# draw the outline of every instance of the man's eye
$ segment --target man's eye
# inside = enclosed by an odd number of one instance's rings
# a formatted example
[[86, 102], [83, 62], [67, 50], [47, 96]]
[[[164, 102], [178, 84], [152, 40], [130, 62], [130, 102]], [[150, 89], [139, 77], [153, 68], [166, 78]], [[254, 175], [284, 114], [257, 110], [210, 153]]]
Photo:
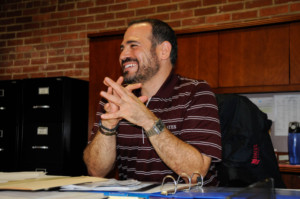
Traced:
[[138, 46], [135, 44], [131, 44], [131, 46], [132, 48]]

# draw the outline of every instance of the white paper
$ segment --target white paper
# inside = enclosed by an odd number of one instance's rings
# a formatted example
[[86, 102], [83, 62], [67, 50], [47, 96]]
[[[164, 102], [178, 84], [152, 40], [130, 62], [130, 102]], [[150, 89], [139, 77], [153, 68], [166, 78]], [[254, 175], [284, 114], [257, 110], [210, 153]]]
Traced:
[[0, 172], [0, 183], [4, 183], [10, 181], [22, 180], [29, 179], [33, 179], [38, 178], [45, 177], [46, 173], [44, 172]]
[[275, 116], [275, 135], [278, 136], [287, 136], [288, 134], [288, 128], [289, 122], [298, 121], [300, 121], [300, 95], [275, 95], [274, 98], [275, 112], [274, 110]]
[[249, 98], [260, 110], [268, 115], [268, 119], [272, 120], [273, 121], [275, 120], [274, 115], [274, 101], [273, 97], [253, 97]]

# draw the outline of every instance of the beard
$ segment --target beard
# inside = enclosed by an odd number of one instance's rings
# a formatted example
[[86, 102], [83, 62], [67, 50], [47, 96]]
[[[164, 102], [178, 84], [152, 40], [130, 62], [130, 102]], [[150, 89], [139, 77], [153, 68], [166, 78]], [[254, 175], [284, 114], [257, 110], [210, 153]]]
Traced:
[[123, 61], [125, 62], [128, 61], [137, 61], [138, 65], [138, 69], [136, 73], [134, 75], [130, 76], [129, 76], [128, 72], [124, 72], [123, 74], [124, 78], [124, 83], [126, 84], [143, 83], [147, 81], [153, 77], [158, 71], [160, 67], [156, 53], [151, 50], [151, 58], [148, 57], [147, 60], [148, 65], [142, 64], [144, 65], [140, 65], [138, 60], [134, 60], [130, 58], [129, 58]]

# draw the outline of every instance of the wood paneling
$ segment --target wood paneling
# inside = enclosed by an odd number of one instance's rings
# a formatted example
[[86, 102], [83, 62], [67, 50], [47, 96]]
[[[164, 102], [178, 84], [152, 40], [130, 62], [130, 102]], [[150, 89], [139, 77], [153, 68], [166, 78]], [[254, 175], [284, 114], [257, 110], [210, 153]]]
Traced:
[[212, 87], [218, 87], [218, 33], [214, 32], [209, 33], [200, 34], [182, 35], [178, 35], [178, 58], [176, 68], [177, 73], [190, 78], [206, 80], [210, 85]]
[[296, 22], [298, 23], [291, 23], [290, 28], [290, 58], [291, 56], [290, 65], [290, 83], [293, 84], [300, 84], [300, 22]]
[[89, 89], [90, 87], [89, 94], [89, 133], [91, 130], [94, 122], [100, 96], [99, 94], [101, 90], [106, 90], [107, 87], [103, 84], [104, 77], [108, 77], [116, 79], [121, 75], [121, 70], [119, 62], [120, 46], [122, 39], [122, 35], [115, 35], [117, 36], [108, 37], [104, 36], [104, 37], [91, 38], [90, 43], [90, 84]]
[[220, 72], [219, 77], [219, 86], [224, 87], [260, 86], [273, 85], [289, 85], [289, 27], [288, 23], [283, 25], [276, 25], [250, 28], [246, 28], [235, 30], [228, 30], [220, 32], [219, 55], [219, 68]]

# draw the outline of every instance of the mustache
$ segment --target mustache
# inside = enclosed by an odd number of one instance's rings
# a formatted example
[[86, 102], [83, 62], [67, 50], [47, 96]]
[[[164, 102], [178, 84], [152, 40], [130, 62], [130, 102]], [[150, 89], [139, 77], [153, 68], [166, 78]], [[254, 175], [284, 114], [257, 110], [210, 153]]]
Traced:
[[138, 62], [138, 60], [133, 58], [128, 57], [126, 58], [121, 61], [122, 65], [127, 62], [134, 61]]

